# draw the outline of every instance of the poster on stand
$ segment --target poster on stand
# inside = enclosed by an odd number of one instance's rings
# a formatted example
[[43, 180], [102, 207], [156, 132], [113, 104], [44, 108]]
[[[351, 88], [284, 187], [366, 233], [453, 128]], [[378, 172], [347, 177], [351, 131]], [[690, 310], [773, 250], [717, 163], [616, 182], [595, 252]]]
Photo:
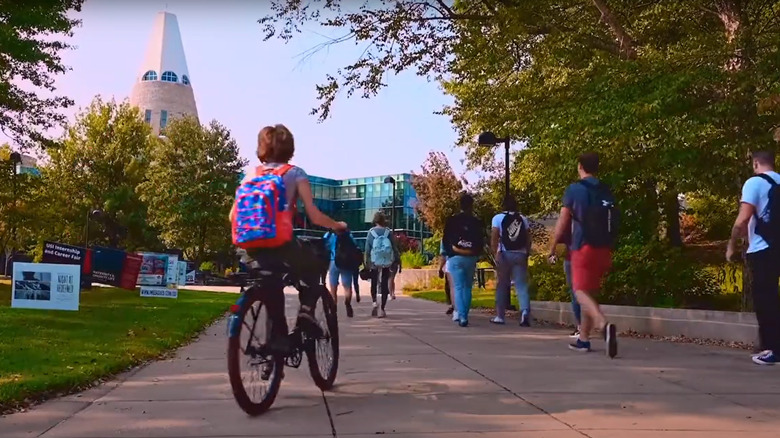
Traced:
[[179, 286], [185, 286], [187, 283], [187, 262], [185, 261], [179, 261], [178, 264], [178, 282], [177, 282]]
[[175, 299], [178, 298], [178, 290], [175, 288], [164, 287], [154, 286], [140, 286], [140, 297], [167, 298], [171, 298]]
[[178, 256], [173, 254], [168, 254], [168, 262], [166, 272], [166, 285], [176, 285], [178, 282]]
[[91, 251], [85, 248], [65, 244], [57, 242], [45, 241], [43, 250], [42, 263], [57, 264], [69, 264], [80, 265], [81, 269], [81, 287], [85, 288], [90, 279], [92, 269], [91, 264]]
[[190, 261], [186, 261], [187, 266], [186, 283], [188, 285], [194, 285], [196, 282], [196, 274], [195, 263]]
[[137, 279], [137, 285], [144, 286], [166, 286], [168, 278], [169, 255], [156, 253], [139, 253], [138, 255], [142, 257], [142, 261]]
[[77, 311], [79, 307], [81, 266], [77, 265], [42, 263], [14, 263], [12, 273], [12, 308], [44, 309], [53, 310], [66, 310]]
[[92, 247], [92, 280], [96, 282], [113, 286], [119, 287], [123, 269], [125, 264], [125, 260], [127, 255], [124, 251], [118, 249], [102, 247]]
[[142, 256], [135, 254], [127, 254], [125, 260], [119, 284], [119, 287], [130, 290], [135, 289], [143, 260]]

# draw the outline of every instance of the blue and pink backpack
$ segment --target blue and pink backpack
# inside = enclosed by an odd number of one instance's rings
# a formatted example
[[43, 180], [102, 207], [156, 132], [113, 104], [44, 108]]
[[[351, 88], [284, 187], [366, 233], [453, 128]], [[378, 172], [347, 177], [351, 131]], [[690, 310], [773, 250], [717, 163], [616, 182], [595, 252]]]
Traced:
[[287, 164], [275, 169], [258, 167], [254, 177], [241, 183], [236, 191], [235, 208], [232, 224], [232, 231], [233, 243], [240, 248], [244, 249], [263, 248], [275, 248], [293, 240], [292, 210], [287, 204], [285, 185], [283, 179], [284, 174], [291, 169], [291, 165]]

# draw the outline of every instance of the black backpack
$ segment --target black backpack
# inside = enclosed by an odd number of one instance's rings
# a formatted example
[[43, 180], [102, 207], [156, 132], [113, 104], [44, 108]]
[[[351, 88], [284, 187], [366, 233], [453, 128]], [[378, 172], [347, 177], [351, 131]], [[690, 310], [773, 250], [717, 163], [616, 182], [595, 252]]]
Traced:
[[[453, 218], [456, 222], [454, 224], [454, 231], [456, 239], [452, 242], [453, 246], [465, 251], [469, 251], [471, 255], [479, 255], [483, 250], [485, 241], [484, 236], [484, 232], [481, 221], [472, 216], [461, 213]], [[452, 254], [457, 256], [457, 253]]]
[[755, 176], [768, 182], [771, 186], [768, 193], [768, 203], [766, 208], [763, 213], [767, 213], [768, 217], [766, 221], [760, 217], [757, 210], [754, 214], [756, 220], [755, 227], [755, 233], [766, 241], [770, 247], [777, 247], [780, 243], [780, 195], [777, 182], [772, 178], [765, 174], [759, 174]]
[[612, 247], [615, 242], [617, 234], [617, 221], [618, 213], [615, 204], [614, 199], [608, 186], [600, 182], [596, 184], [583, 180], [578, 182], [587, 189], [588, 197], [588, 202], [585, 208], [583, 218], [574, 218], [579, 221], [581, 225], [583, 233], [583, 243], [595, 248], [603, 248]]
[[356, 271], [363, 262], [363, 255], [359, 248], [355, 244], [352, 240], [348, 232], [344, 232], [336, 235], [335, 264], [337, 268], [352, 271]]
[[506, 212], [501, 224], [501, 243], [506, 251], [518, 251], [527, 249], [529, 233], [522, 216], [518, 213], [514, 212]]

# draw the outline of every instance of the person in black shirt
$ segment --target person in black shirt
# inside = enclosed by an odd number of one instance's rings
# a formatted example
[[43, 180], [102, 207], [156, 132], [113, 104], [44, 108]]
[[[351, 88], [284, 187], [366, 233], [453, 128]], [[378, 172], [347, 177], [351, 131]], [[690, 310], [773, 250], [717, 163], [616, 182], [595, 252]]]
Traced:
[[458, 322], [461, 327], [468, 327], [468, 317], [472, 296], [472, 290], [476, 265], [484, 247], [485, 237], [485, 228], [482, 222], [474, 216], [473, 211], [474, 198], [469, 194], [464, 192], [460, 197], [460, 204], [461, 212], [449, 218], [445, 225], [443, 240], [444, 251], [448, 257], [448, 269], [451, 276], [456, 305], [458, 312]]

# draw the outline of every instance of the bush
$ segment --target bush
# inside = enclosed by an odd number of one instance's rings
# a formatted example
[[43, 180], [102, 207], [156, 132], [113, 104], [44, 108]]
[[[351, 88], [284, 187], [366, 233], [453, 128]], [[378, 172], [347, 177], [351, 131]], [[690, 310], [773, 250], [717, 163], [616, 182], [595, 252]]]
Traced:
[[199, 271], [215, 273], [217, 272], [217, 267], [214, 262], [208, 261], [201, 263]]
[[703, 238], [711, 240], [724, 240], [729, 238], [730, 231], [733, 224], [733, 218], [737, 216], [738, 204], [733, 198], [724, 198], [703, 193], [687, 194], [686, 199], [687, 208], [686, 213], [690, 218], [684, 220], [683, 226], [687, 225], [691, 229], [683, 231], [693, 235], [700, 234]]
[[715, 275], [688, 258], [684, 257], [681, 249], [667, 246], [659, 242], [655, 241], [648, 244], [624, 244], [614, 253], [612, 269], [604, 282], [599, 301], [605, 304], [706, 309], [715, 307], [721, 291]]
[[415, 251], [408, 251], [401, 254], [401, 263], [403, 268], [408, 269], [418, 269], [426, 265], [426, 261], [424, 256], [421, 252]]
[[537, 255], [531, 257], [529, 261], [529, 288], [532, 299], [542, 301], [557, 301], [564, 302], [570, 300], [570, 292], [566, 282], [562, 260], [554, 265], [549, 264], [545, 256]]

